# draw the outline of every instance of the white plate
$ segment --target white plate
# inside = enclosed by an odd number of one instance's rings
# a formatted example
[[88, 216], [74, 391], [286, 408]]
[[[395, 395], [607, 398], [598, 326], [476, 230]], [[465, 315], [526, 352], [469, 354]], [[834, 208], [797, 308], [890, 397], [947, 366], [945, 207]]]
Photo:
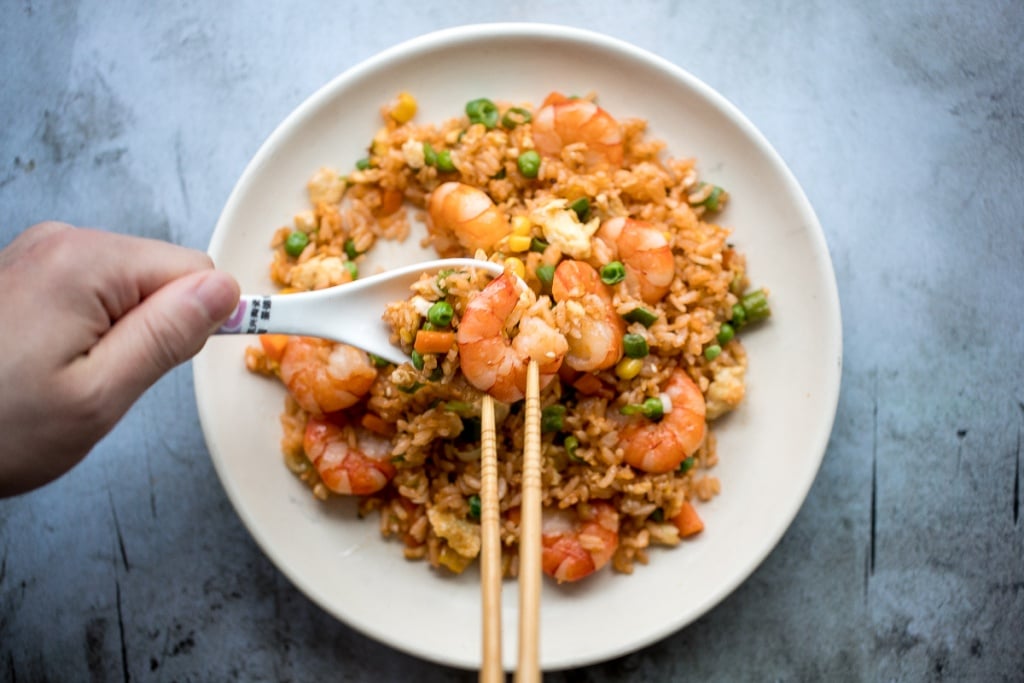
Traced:
[[[749, 576], [782, 536], [805, 498], [823, 457], [837, 405], [841, 360], [841, 324], [834, 276], [820, 225], [795, 179], [761, 134], [724, 98], [677, 66], [623, 42], [577, 29], [531, 24], [494, 24], [457, 28], [427, 35], [392, 48], [332, 80], [294, 111], [267, 140], [243, 174], [228, 201], [211, 240], [210, 252], [220, 267], [236, 275], [245, 292], [270, 292], [268, 242], [273, 231], [306, 206], [305, 183], [321, 164], [346, 168], [362, 156], [379, 123], [379, 106], [404, 89], [419, 99], [418, 121], [429, 122], [459, 115], [465, 102], [478, 97], [539, 102], [552, 90], [575, 93], [597, 92], [601, 105], [617, 117], [646, 117], [652, 137], [666, 140], [673, 156], [696, 156], [704, 178], [728, 189], [732, 198], [720, 221], [735, 228], [733, 241], [746, 253], [753, 284], [770, 287], [773, 315], [768, 323], [743, 335], [750, 357], [748, 398], [739, 410], [718, 424], [722, 495], [700, 509], [707, 528], [697, 539], [674, 549], [654, 551], [651, 563], [628, 577], [607, 571], [571, 587], [544, 586], [540, 652], [546, 669], [574, 667], [622, 655], [664, 637], [697, 619]], [[357, 520], [350, 500], [321, 504], [286, 470], [278, 449], [283, 388], [243, 369], [244, 338], [214, 338], [194, 361], [195, 388], [201, 421], [213, 462], [232, 503], [261, 548], [302, 592], [345, 623], [393, 647], [438, 662], [470, 669], [479, 665], [480, 603], [477, 571], [453, 578], [402, 558], [401, 544], [380, 539], [376, 519]], [[504, 659], [510, 669], [516, 657], [517, 589], [506, 581], [503, 597]], [[378, 262], [394, 265], [425, 256], [412, 242], [378, 255]]]

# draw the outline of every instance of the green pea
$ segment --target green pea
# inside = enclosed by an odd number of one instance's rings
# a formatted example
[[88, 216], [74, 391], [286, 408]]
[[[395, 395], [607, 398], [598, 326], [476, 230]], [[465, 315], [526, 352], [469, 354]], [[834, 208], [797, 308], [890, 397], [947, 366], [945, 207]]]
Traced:
[[486, 98], [478, 98], [467, 103], [465, 107], [465, 111], [471, 123], [479, 123], [484, 125], [486, 129], [490, 130], [496, 127], [499, 117], [499, 111], [494, 102]]
[[538, 176], [541, 163], [540, 155], [534, 150], [526, 150], [519, 155], [517, 159], [517, 166], [521, 174], [525, 177], [533, 179]]
[[436, 301], [428, 310], [427, 318], [431, 323], [440, 327], [446, 327], [451, 323], [454, 313], [453, 307], [446, 301]]
[[547, 433], [560, 431], [564, 426], [564, 418], [566, 411], [565, 406], [556, 404], [543, 408], [541, 416], [541, 429], [542, 433]]
[[424, 361], [423, 357], [421, 353], [415, 350], [413, 350], [410, 355], [411, 360], [414, 367], [418, 370], [422, 370], [424, 366]]
[[623, 336], [623, 345], [625, 355], [630, 358], [641, 358], [646, 357], [649, 353], [649, 347], [647, 341], [642, 335], [630, 333]]
[[704, 355], [707, 360], [712, 361], [718, 357], [721, 353], [722, 349], [718, 344], [712, 344], [705, 348]]
[[451, 172], [457, 170], [451, 159], [451, 154], [449, 150], [443, 150], [437, 153], [437, 157], [436, 162], [438, 170], [445, 172]]
[[734, 338], [735, 332], [733, 326], [728, 323], [723, 323], [717, 335], [717, 339], [720, 344], [726, 344]]
[[741, 304], [735, 304], [732, 308], [732, 318], [731, 323], [735, 330], [744, 326], [746, 324], [747, 312]]
[[470, 517], [475, 520], [479, 520], [481, 516], [481, 499], [479, 495], [473, 494], [468, 498], [469, 513]]
[[613, 261], [601, 267], [600, 272], [600, 277], [603, 282], [608, 285], [614, 285], [624, 280], [626, 276], [624, 264], [619, 261]]
[[528, 110], [518, 107], [512, 107], [504, 115], [501, 120], [503, 127], [509, 129], [513, 129], [518, 125], [531, 122], [532, 116]]
[[586, 222], [590, 211], [590, 200], [586, 197], [582, 197], [570, 203], [570, 208], [574, 211], [581, 222]]
[[293, 257], [298, 257], [304, 250], [309, 243], [309, 238], [307, 234], [301, 231], [296, 230], [289, 234], [285, 241], [284, 247], [287, 254]]
[[620, 408], [620, 413], [628, 416], [637, 415], [641, 415], [653, 420], [660, 420], [664, 415], [664, 404], [660, 398], [649, 398], [640, 404], [629, 404]]
[[637, 307], [623, 316], [624, 319], [629, 322], [638, 322], [648, 328], [656, 322], [658, 318], [656, 314], [641, 307]]
[[438, 156], [432, 145], [428, 142], [423, 142], [424, 161], [427, 166], [435, 166], [437, 163]]

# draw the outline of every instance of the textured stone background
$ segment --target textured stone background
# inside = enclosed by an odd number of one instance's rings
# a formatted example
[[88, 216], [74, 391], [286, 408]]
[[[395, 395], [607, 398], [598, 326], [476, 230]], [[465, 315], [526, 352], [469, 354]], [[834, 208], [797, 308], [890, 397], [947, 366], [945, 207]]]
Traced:
[[[836, 424], [820, 475], [789, 532], [748, 582], [697, 623], [638, 653], [583, 670], [550, 674], [548, 680], [1024, 680], [1024, 527], [1020, 507], [1024, 379], [1024, 192], [1024, 5], [1018, 2], [736, 2], [466, 1], [250, 3], [6, 2], [0, 26], [0, 245], [37, 220], [52, 218], [156, 237], [203, 249], [234, 181], [266, 135], [298, 103], [333, 76], [385, 47], [433, 29], [479, 21], [530, 20], [580, 25], [636, 43], [688, 69], [737, 104], [769, 138], [800, 179], [824, 226], [837, 274], [844, 315], [844, 382]], [[476, 675], [421, 662], [368, 639], [332, 619], [296, 591], [261, 554], [232, 510], [214, 474], [198, 428], [189, 369], [182, 367], [158, 383], [80, 468], [44, 490], [0, 503], [0, 680], [474, 681]]]

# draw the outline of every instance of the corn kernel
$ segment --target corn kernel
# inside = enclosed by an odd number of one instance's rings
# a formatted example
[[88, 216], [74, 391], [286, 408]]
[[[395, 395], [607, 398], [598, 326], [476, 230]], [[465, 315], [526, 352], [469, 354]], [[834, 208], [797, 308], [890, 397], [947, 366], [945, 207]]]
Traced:
[[507, 270], [510, 270], [520, 278], [525, 278], [525, 266], [521, 259], [514, 257], [505, 258], [504, 265]]
[[513, 235], [529, 236], [532, 229], [532, 221], [526, 216], [521, 215], [513, 217], [511, 222], [512, 228]]
[[623, 358], [616, 366], [615, 372], [620, 379], [627, 380], [632, 379], [638, 375], [643, 365], [642, 359], [634, 358]]
[[531, 241], [531, 237], [527, 235], [518, 235], [514, 234], [509, 236], [507, 242], [509, 250], [513, 252], [526, 252], [530, 247]]
[[390, 112], [391, 118], [400, 124], [406, 123], [413, 118], [417, 110], [417, 102], [415, 98], [407, 92], [400, 92], [395, 103]]
[[296, 293], [300, 291], [298, 288], [287, 286], [276, 292], [281, 295]]

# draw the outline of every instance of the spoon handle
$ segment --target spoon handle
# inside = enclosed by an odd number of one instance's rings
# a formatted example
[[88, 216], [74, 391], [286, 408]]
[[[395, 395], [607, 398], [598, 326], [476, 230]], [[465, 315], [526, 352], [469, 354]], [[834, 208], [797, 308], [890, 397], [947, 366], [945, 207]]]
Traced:
[[236, 309], [226, 321], [216, 330], [214, 334], [263, 334], [275, 331], [272, 321], [273, 301], [275, 297], [264, 295], [241, 295]]

